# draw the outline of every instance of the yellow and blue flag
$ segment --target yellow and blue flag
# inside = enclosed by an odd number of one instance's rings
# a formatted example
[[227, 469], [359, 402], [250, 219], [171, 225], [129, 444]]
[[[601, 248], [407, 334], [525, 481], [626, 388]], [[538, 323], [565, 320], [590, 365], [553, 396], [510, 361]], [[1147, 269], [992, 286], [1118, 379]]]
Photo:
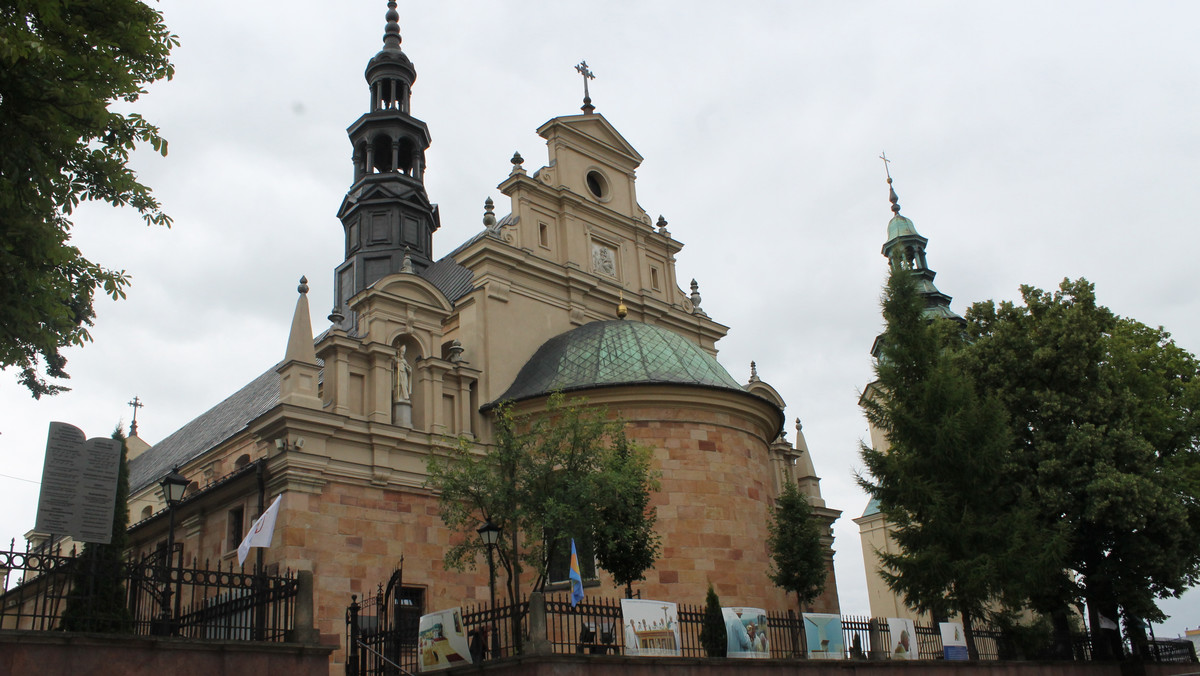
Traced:
[[572, 537], [571, 544], [571, 554], [570, 561], [569, 578], [571, 586], [571, 605], [573, 607], [584, 598], [583, 583], [578, 560], [575, 542]]

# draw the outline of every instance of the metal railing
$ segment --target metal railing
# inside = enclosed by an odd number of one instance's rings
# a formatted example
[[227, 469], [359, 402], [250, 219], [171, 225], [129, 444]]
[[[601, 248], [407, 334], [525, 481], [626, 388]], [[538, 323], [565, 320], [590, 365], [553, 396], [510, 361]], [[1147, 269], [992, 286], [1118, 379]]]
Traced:
[[[588, 597], [573, 607], [567, 594], [534, 594], [517, 606], [463, 606], [461, 618], [464, 632], [469, 639], [472, 662], [516, 654], [511, 630], [513, 613], [519, 613], [526, 652], [548, 652], [556, 654], [626, 655], [621, 599]], [[346, 668], [349, 676], [380, 676], [418, 671], [418, 617], [403, 628], [389, 626], [379, 597], [370, 597], [359, 604], [355, 596], [347, 614], [351, 649]], [[842, 615], [843, 659], [889, 659], [891, 638], [887, 619]], [[804, 621], [800, 615], [791, 611], [767, 613], [769, 656], [774, 659], [798, 659], [807, 657]], [[680, 657], [706, 657], [700, 638], [705, 615], [703, 606], [677, 604]], [[998, 660], [1012, 652], [1004, 633], [989, 625], [975, 625], [972, 632], [979, 660]], [[1142, 654], [1130, 656], [1148, 661], [1197, 661], [1189, 642], [1149, 641]], [[930, 660], [944, 659], [940, 627], [931, 623], [914, 623], [917, 659]], [[531, 611], [545, 616], [544, 624], [530, 623]], [[531, 630], [545, 635], [530, 636]]]
[[165, 551], [134, 561], [104, 562], [96, 558], [55, 549], [17, 551], [11, 548], [0, 552], [0, 568], [7, 570], [10, 588], [0, 590], [0, 629], [44, 631], [63, 630], [139, 635], [160, 635], [215, 640], [284, 641], [293, 624], [298, 584], [294, 574], [275, 575], [255, 574], [232, 567], [183, 566], [178, 548], [168, 563]]

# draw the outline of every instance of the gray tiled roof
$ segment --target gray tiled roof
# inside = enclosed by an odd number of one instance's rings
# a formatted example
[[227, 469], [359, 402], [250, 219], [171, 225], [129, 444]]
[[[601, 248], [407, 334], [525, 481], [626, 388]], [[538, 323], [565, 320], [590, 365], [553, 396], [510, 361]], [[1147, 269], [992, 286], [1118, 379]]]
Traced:
[[425, 279], [439, 289], [451, 304], [473, 290], [473, 272], [459, 264], [455, 260], [450, 253], [420, 272], [420, 276]]
[[463, 250], [484, 237], [497, 237], [497, 233], [503, 227], [517, 223], [519, 219], [511, 214], [503, 216], [492, 228], [485, 228], [461, 244], [448, 254], [421, 272], [420, 275], [440, 290], [452, 304], [474, 289], [473, 282], [473, 272], [459, 264], [455, 257]]
[[246, 428], [249, 422], [278, 404], [280, 378], [275, 365], [225, 400], [213, 407], [129, 462], [130, 484], [131, 492], [136, 492], [159, 480], [173, 468], [188, 462]]

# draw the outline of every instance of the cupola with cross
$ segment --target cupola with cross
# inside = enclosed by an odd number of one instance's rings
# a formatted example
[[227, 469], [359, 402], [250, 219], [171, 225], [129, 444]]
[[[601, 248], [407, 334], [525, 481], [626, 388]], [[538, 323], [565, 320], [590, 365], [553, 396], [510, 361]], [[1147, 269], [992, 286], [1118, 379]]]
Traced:
[[928, 319], [949, 319], [959, 322], [965, 321], [950, 309], [951, 296], [941, 292], [934, 284], [936, 273], [927, 266], [925, 248], [928, 240], [917, 232], [912, 221], [900, 213], [900, 207], [888, 166], [889, 161], [885, 155], [881, 155], [887, 174], [887, 182], [889, 186], [889, 199], [893, 215], [888, 225], [888, 239], [883, 246], [882, 253], [893, 267], [910, 270], [917, 281], [919, 290], [925, 301], [926, 307], [923, 314]]
[[425, 153], [432, 141], [427, 125], [411, 115], [410, 101], [412, 85], [416, 78], [415, 67], [402, 49], [396, 2], [389, 1], [382, 49], [368, 62], [365, 75], [370, 91], [369, 109], [346, 130], [353, 148], [353, 182], [337, 213], [345, 231], [345, 260], [336, 269], [336, 306], [341, 309], [350, 298], [386, 275], [401, 271], [407, 255], [414, 272], [419, 273], [432, 263], [432, 233], [440, 227], [438, 208], [428, 198], [424, 185]]

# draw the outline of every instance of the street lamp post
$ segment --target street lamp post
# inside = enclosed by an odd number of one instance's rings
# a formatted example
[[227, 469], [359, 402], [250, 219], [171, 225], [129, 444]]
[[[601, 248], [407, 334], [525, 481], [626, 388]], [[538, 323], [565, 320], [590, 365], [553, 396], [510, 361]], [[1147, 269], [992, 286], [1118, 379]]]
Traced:
[[164, 562], [164, 582], [161, 619], [161, 625], [171, 635], [176, 634], [171, 609], [171, 570], [173, 566], [174, 526], [175, 508], [181, 500], [188, 485], [188, 480], [178, 472], [177, 466], [160, 481], [168, 513], [168, 525], [167, 544]]
[[489, 587], [492, 612], [491, 633], [489, 645], [493, 656], [498, 643], [495, 622], [496, 605], [495, 584], [494, 551], [501, 534], [501, 529], [492, 523], [490, 519], [483, 525], [476, 530], [487, 549], [489, 576]]

